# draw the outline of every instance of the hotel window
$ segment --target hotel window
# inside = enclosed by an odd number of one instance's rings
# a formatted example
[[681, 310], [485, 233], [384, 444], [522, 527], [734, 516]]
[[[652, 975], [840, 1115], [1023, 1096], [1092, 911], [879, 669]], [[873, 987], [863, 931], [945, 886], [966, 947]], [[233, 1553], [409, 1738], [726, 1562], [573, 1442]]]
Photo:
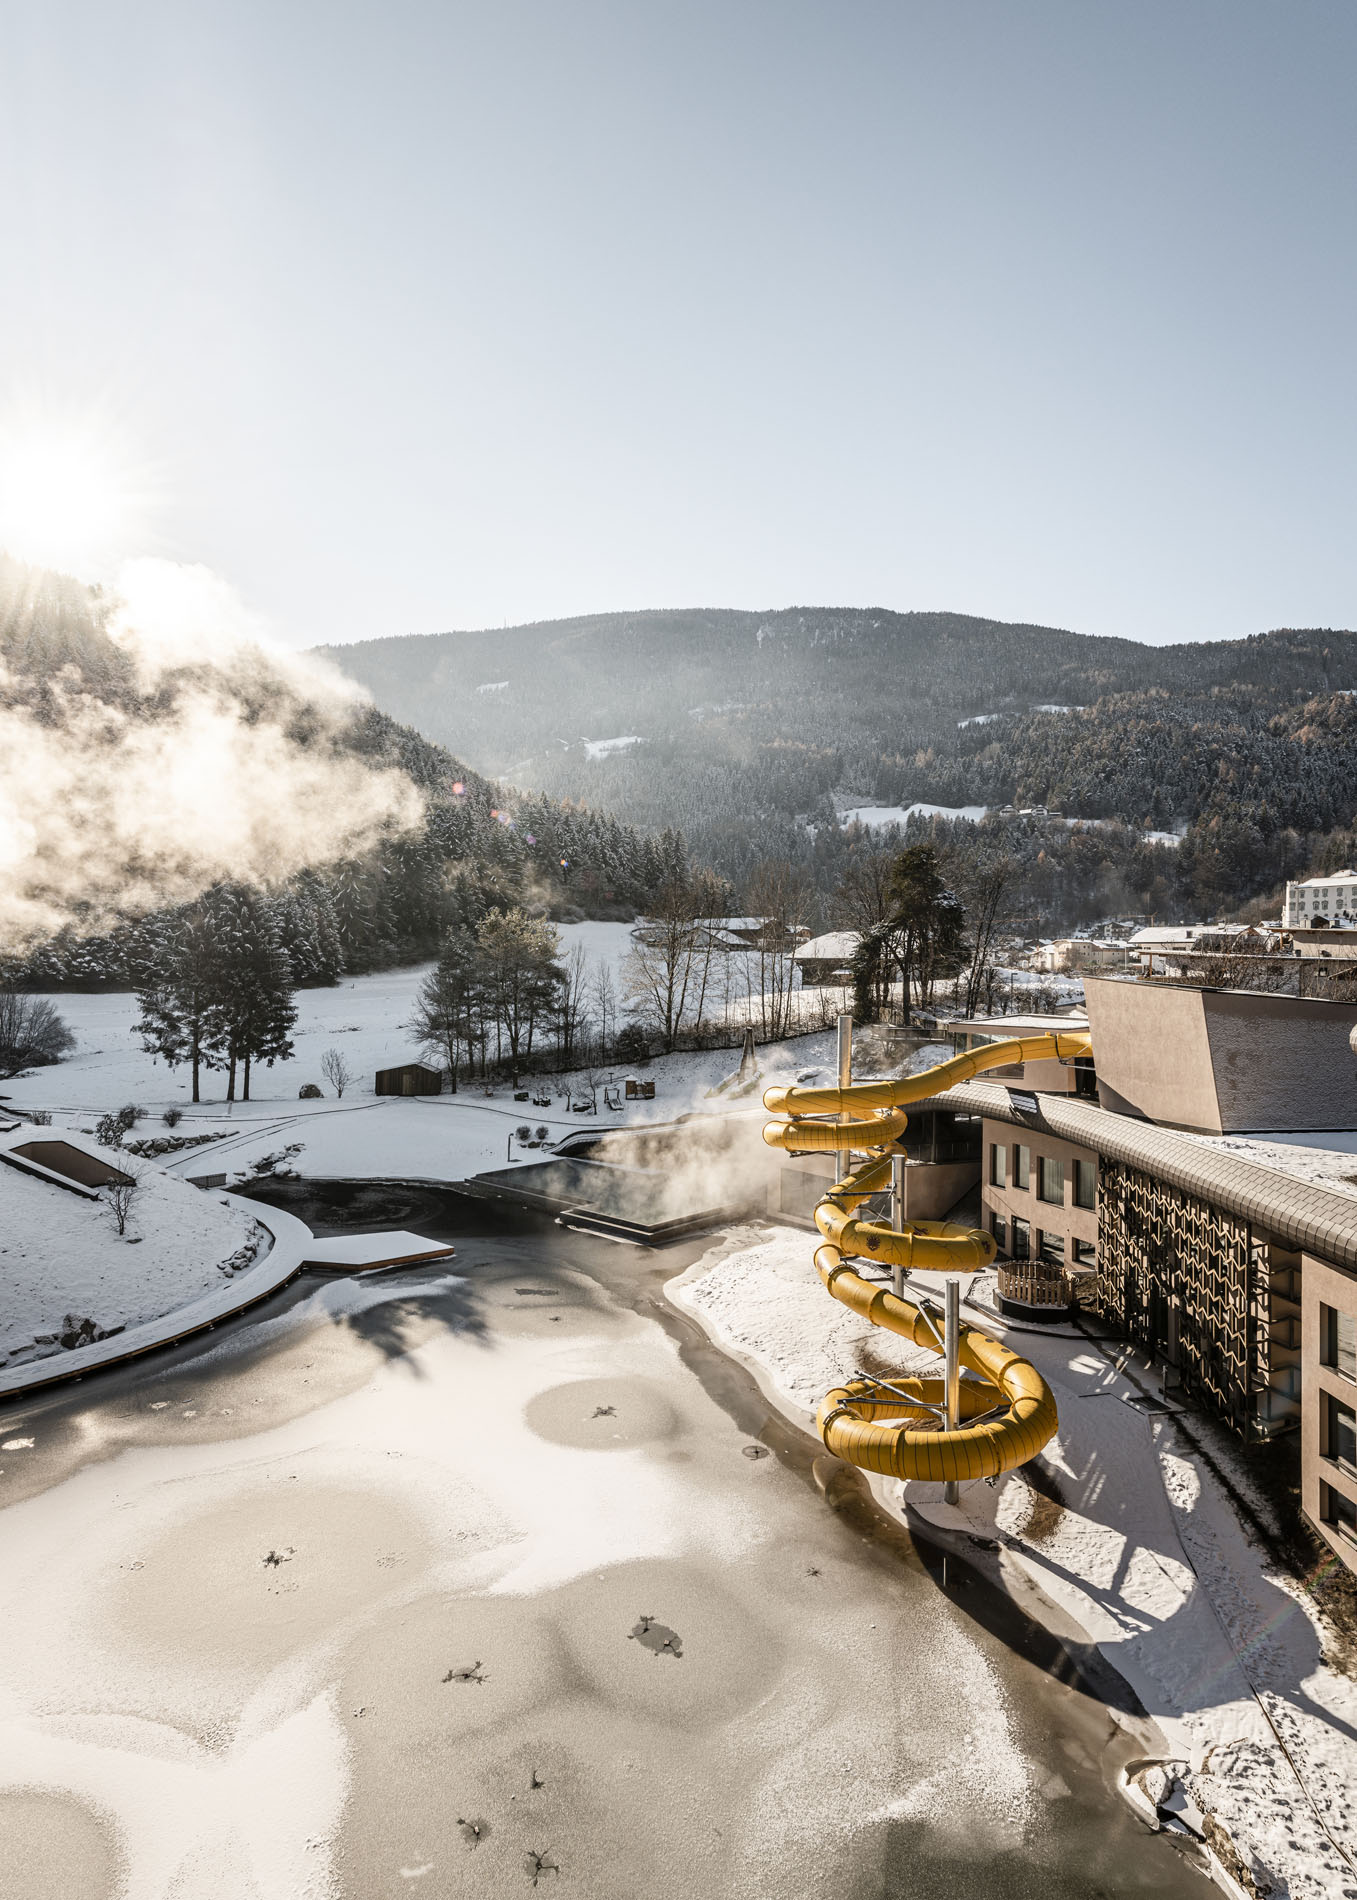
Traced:
[[1343, 1533], [1351, 1540], [1357, 1541], [1357, 1505], [1334, 1487], [1321, 1483], [1321, 1517], [1326, 1524]]
[[991, 1219], [991, 1229], [999, 1252], [1002, 1253], [1006, 1251], [1007, 1238], [1005, 1217], [999, 1214], [992, 1214]]
[[1014, 1217], [1011, 1223], [1012, 1234], [1011, 1247], [1012, 1258], [1016, 1261], [1029, 1259], [1031, 1254], [1030, 1235], [1030, 1227], [1028, 1222]]
[[1321, 1332], [1321, 1362], [1348, 1379], [1357, 1382], [1357, 1316], [1323, 1305], [1320, 1310]]
[[1076, 1160], [1073, 1164], [1073, 1201], [1075, 1206], [1086, 1209], [1093, 1209], [1096, 1205], [1097, 1170], [1094, 1162]]
[[1014, 1147], [1014, 1177], [1013, 1184], [1016, 1189], [1027, 1190], [1030, 1186], [1031, 1151], [1029, 1146], [1019, 1144]]
[[1064, 1162], [1051, 1157], [1041, 1156], [1039, 1160], [1038, 1177], [1038, 1199], [1052, 1205], [1063, 1206], [1065, 1201], [1064, 1186]]
[[1357, 1416], [1352, 1407], [1343, 1404], [1331, 1395], [1325, 1393], [1327, 1456], [1353, 1475], [1357, 1477]]
[[1096, 1266], [1096, 1246], [1094, 1242], [1076, 1239], [1072, 1240], [1072, 1255], [1074, 1264], [1081, 1267], [1092, 1268]]
[[1005, 1186], [1006, 1176], [1005, 1159], [1006, 1161], [1005, 1147], [1000, 1144], [990, 1144], [990, 1184], [1001, 1188]]
[[1039, 1229], [1038, 1234], [1038, 1251], [1040, 1259], [1047, 1264], [1063, 1267], [1065, 1258], [1065, 1245], [1063, 1236]]

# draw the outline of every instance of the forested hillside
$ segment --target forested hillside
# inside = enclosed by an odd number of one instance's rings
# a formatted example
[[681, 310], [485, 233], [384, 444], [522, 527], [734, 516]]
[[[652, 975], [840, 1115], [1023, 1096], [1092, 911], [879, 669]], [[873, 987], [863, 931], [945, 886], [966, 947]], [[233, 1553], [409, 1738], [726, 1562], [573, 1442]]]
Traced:
[[[807, 865], [823, 893], [833, 890], [849, 841], [836, 816], [851, 805], [1048, 806], [1071, 818], [1121, 821], [1075, 843], [1009, 824], [1009, 849], [1068, 873], [1034, 872], [1028, 909], [1049, 901], [1051, 924], [1119, 907], [1149, 911], [1227, 908], [1273, 886], [1313, 854], [1315, 839], [1357, 815], [1357, 633], [1281, 630], [1232, 641], [1161, 647], [949, 614], [790, 609], [773, 615], [723, 611], [616, 614], [488, 632], [396, 638], [326, 650], [392, 714], [414, 720], [486, 771], [563, 796], [588, 798], [640, 827], [681, 826], [693, 851], [741, 884], [759, 859], [782, 855]], [[1178, 850], [1145, 843], [1143, 832], [1185, 832]]]
[[[414, 823], [388, 826], [362, 854], [317, 861], [263, 882], [296, 982], [331, 982], [345, 971], [367, 970], [434, 955], [448, 927], [476, 923], [492, 906], [518, 904], [559, 917], [632, 917], [684, 860], [683, 843], [673, 835], [643, 835], [601, 812], [536, 793], [511, 794], [491, 784], [442, 748], [378, 709], [356, 702], [323, 719], [296, 680], [256, 655], [250, 670], [206, 664], [160, 671], [149, 684], [105, 628], [106, 604], [83, 585], [0, 561], [0, 713], [16, 746], [33, 734], [69, 739], [77, 774], [97, 778], [99, 748], [106, 742], [113, 767], [190, 692], [231, 704], [234, 734], [268, 715], [301, 754], [330, 752], [413, 784]], [[44, 941], [18, 941], [11, 929], [4, 975], [31, 987], [131, 983], [173, 902], [194, 894], [182, 882], [181, 867], [151, 862], [135, 838], [126, 864], [108, 864], [90, 850], [88, 899], [60, 892], [67, 923]], [[166, 904], [135, 903], [111, 919], [95, 891], [155, 889], [162, 878]], [[42, 785], [19, 785], [11, 794], [17, 807], [47, 795]], [[162, 785], [158, 795], [173, 806], [175, 789]], [[27, 822], [20, 808], [12, 815], [16, 830]]]

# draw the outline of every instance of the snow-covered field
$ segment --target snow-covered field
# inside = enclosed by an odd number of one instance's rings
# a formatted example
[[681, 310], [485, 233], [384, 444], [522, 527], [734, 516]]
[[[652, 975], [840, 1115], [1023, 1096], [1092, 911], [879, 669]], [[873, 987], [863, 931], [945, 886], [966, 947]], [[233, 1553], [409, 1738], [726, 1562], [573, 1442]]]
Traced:
[[[118, 1234], [113, 1210], [103, 1196], [95, 1200], [7, 1165], [0, 1165], [0, 1366], [16, 1365], [60, 1351], [63, 1332], [72, 1344], [81, 1321], [91, 1321], [100, 1335], [152, 1320], [222, 1286], [223, 1275], [241, 1271], [252, 1262], [261, 1234], [247, 1213], [156, 1169], [79, 1140], [78, 1146], [140, 1176], [122, 1237]], [[41, 1135], [44, 1131], [23, 1127], [0, 1139], [6, 1148]]]
[[[998, 1483], [963, 1485], [959, 1509], [943, 1504], [938, 1486], [909, 1484], [906, 1501], [940, 1526], [999, 1544], [1001, 1565], [1020, 1601], [1035, 1588], [1074, 1620], [1131, 1685], [1163, 1734], [1169, 1771], [1199, 1810], [1217, 1817], [1261, 1891], [1303, 1900], [1351, 1900], [1357, 1880], [1338, 1848], [1357, 1861], [1357, 1834], [1348, 1797], [1357, 1780], [1357, 1685], [1324, 1659], [1331, 1639], [1312, 1598], [1249, 1542], [1224, 1488], [1178, 1432], [1172, 1415], [1139, 1410], [1155, 1383], [1121, 1351], [1104, 1356], [1082, 1333], [1008, 1328], [986, 1306], [972, 1316], [1034, 1361], [1056, 1394], [1062, 1427], [1043, 1457], [1047, 1479], [1040, 1490], [1020, 1471]], [[667, 1289], [722, 1345], [754, 1369], [772, 1398], [797, 1422], [808, 1426], [825, 1391], [865, 1365], [881, 1372], [936, 1368], [934, 1357], [861, 1321], [828, 1298], [811, 1263], [813, 1244], [804, 1232], [776, 1227], [724, 1241]], [[901, 1486], [880, 1484], [882, 1502], [899, 1511]], [[1235, 1470], [1231, 1481], [1248, 1491], [1247, 1477]]]
[[[342, 980], [336, 987], [298, 991], [294, 1057], [271, 1068], [256, 1068], [251, 1081], [252, 1103], [233, 1105], [236, 1117], [262, 1104], [298, 1106], [298, 1089], [313, 1082], [332, 1100], [334, 1091], [321, 1073], [320, 1060], [327, 1048], [339, 1049], [356, 1076], [343, 1101], [373, 1100], [376, 1071], [420, 1058], [419, 1044], [408, 1028], [419, 986], [430, 964]], [[98, 1111], [134, 1100], [155, 1114], [173, 1105], [188, 1111], [191, 1092], [187, 1070], [173, 1070], [142, 1050], [133, 1030], [139, 1012], [135, 997], [126, 993], [87, 994], [63, 993], [52, 999], [77, 1039], [73, 1055], [59, 1065], [0, 1084], [0, 1105], [7, 1099], [17, 1107]], [[590, 958], [607, 963], [620, 983], [620, 967], [632, 945], [629, 924], [589, 922], [559, 927], [565, 953], [580, 943]], [[203, 1106], [214, 1118], [226, 1112], [224, 1074], [206, 1071], [202, 1079]]]
[[627, 735], [600, 740], [584, 740], [586, 757], [592, 761], [605, 757], [614, 752], [628, 749], [645, 741], [641, 735]]

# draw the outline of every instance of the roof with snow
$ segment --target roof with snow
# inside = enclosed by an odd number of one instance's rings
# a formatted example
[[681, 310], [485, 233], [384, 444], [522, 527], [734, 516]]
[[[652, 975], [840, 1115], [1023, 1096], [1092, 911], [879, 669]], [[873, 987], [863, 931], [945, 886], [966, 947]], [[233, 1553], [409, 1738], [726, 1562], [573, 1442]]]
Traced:
[[861, 938], [861, 933], [853, 930], [842, 930], [824, 934], [801, 945], [794, 953], [794, 961], [850, 962], [856, 952]]

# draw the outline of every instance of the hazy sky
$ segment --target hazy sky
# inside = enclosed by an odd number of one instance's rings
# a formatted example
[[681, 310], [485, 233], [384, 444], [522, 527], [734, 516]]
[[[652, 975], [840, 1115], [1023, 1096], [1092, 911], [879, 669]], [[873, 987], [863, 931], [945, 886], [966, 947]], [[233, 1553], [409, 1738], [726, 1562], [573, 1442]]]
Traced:
[[0, 405], [30, 430], [92, 414], [157, 493], [98, 560], [148, 551], [211, 564], [291, 640], [344, 639], [642, 606], [836, 604], [955, 609], [1159, 640], [1233, 635], [1278, 625], [1357, 625], [1357, 256], [1354, 252], [1357, 6], [1290, 0], [880, 0], [482, 0], [482, 4], [274, 0], [9, 0], [0, 12]]

